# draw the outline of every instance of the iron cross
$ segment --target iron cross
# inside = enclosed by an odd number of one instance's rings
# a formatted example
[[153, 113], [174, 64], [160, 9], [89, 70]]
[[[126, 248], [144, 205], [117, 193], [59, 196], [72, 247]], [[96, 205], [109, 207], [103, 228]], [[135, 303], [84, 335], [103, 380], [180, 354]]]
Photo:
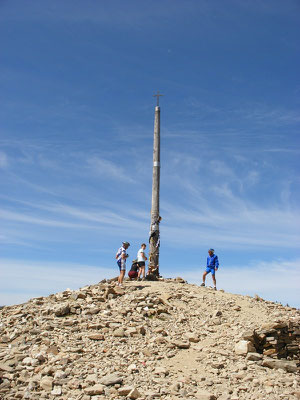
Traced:
[[155, 93], [153, 96], [153, 97], [157, 97], [157, 106], [159, 106], [159, 97], [163, 96], [163, 94], [160, 94], [158, 90], [156, 95]]

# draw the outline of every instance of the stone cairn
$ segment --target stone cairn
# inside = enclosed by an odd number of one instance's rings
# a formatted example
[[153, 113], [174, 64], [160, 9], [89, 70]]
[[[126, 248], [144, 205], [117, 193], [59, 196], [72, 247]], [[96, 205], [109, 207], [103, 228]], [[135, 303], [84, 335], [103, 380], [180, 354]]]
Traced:
[[23, 304], [0, 308], [0, 400], [125, 400], [129, 399], [150, 400], [154, 399], [175, 400], [299, 400], [299, 334], [300, 310], [253, 297], [232, 294], [206, 287], [188, 284], [181, 278], [152, 281], [126, 281], [124, 288], [117, 286], [115, 280], [107, 280], [76, 290], [70, 290], [44, 297], [34, 298]]
[[257, 352], [275, 359], [281, 359], [296, 360], [300, 364], [300, 327], [299, 323], [291, 321], [286, 322], [281, 322], [265, 324], [259, 329], [247, 332], [243, 335], [243, 339], [251, 342], [255, 348]]

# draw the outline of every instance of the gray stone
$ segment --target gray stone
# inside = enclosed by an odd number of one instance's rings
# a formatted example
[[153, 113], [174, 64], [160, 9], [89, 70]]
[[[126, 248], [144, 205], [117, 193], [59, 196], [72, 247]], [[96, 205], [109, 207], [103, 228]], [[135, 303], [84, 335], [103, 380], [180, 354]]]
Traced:
[[116, 373], [115, 373], [104, 376], [100, 379], [100, 383], [107, 386], [116, 384], [120, 383], [121, 385], [123, 381], [123, 377]]
[[258, 361], [262, 359], [263, 357], [263, 355], [258, 353], [253, 353], [249, 352], [246, 357], [246, 360], [249, 361]]
[[60, 317], [67, 315], [70, 313], [70, 307], [69, 305], [65, 305], [60, 307], [55, 310], [55, 316]]
[[296, 362], [292, 361], [280, 360], [276, 359], [272, 359], [266, 358], [268, 359], [264, 359], [262, 363], [262, 366], [267, 367], [273, 369], [282, 369], [288, 372], [296, 372], [299, 370], [297, 366]]

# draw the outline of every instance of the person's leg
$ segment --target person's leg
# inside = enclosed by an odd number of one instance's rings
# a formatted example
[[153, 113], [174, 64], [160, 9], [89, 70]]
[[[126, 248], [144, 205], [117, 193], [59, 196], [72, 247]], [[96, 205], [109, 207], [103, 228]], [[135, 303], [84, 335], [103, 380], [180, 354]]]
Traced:
[[145, 263], [143, 262], [139, 262], [139, 273], [138, 278], [140, 278], [143, 274], [143, 278], [145, 278]]
[[126, 265], [125, 260], [121, 260], [120, 273], [118, 280], [118, 284], [121, 285], [123, 282], [124, 277], [126, 269]]
[[208, 272], [205, 271], [203, 275], [203, 281], [202, 285], [204, 286], [205, 284], [205, 280], [208, 273]]
[[120, 273], [119, 274], [117, 284], [118, 286], [120, 282], [121, 268], [121, 260], [119, 260], [118, 259], [117, 264], [119, 268]]
[[137, 279], [139, 279], [141, 275], [142, 271], [142, 269], [140, 265], [140, 263], [138, 263], [139, 267], [138, 271], [138, 275]]
[[119, 276], [120, 279], [119, 284], [120, 282], [120, 286], [123, 282], [125, 273], [125, 270], [121, 270], [120, 274], [120, 278]]
[[212, 272], [212, 278], [214, 286], [215, 289], [216, 287], [216, 283], [215, 272], [215, 270], [213, 274]]

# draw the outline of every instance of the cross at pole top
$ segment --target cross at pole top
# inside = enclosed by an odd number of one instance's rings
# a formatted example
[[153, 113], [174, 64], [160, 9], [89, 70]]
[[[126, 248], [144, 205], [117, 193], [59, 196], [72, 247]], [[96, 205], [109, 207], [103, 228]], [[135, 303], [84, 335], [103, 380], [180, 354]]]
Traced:
[[153, 97], [157, 97], [157, 106], [159, 106], [159, 97], [163, 96], [163, 94], [160, 94], [158, 90], [157, 93], [153, 95]]

